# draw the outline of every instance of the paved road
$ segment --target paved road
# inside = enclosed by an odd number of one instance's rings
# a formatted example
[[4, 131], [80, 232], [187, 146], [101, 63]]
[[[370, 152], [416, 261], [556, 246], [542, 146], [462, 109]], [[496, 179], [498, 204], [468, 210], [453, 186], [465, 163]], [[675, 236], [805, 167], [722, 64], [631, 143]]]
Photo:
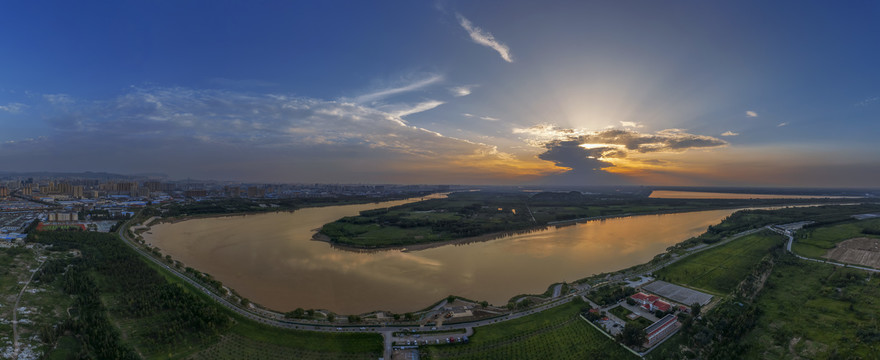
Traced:
[[[378, 333], [384, 336], [385, 358], [390, 360], [394, 332], [406, 331], [420, 327], [414, 325], [404, 326], [389, 326], [385, 325], [375, 326], [341, 326], [334, 324], [321, 324], [292, 321], [276, 318], [279, 315], [255, 309], [245, 309], [216, 294], [210, 290], [149, 253], [141, 248], [132, 240], [128, 238], [126, 232], [127, 226], [122, 226], [118, 231], [119, 236], [123, 239], [126, 244], [143, 256], [203, 292], [217, 302], [231, 310], [245, 317], [270, 326], [287, 329], [295, 329], [326, 332], [345, 332]], [[469, 332], [474, 327], [483, 326], [516, 319], [546, 310], [569, 302], [586, 292], [586, 289], [559, 297], [556, 290], [561, 290], [561, 284], [553, 290], [555, 298], [551, 301], [538, 307], [519, 312], [487, 319], [476, 321], [438, 326], [436, 330], [447, 330], [464, 329]], [[743, 236], [762, 230], [762, 228], [743, 232], [735, 235], [718, 243], [690, 252], [642, 273], [642, 275], [652, 272], [676, 262], [692, 254], [719, 246]]]
[[859, 269], [867, 271], [876, 273], [880, 272], [880, 270], [872, 268], [848, 264], [839, 263], [831, 261], [811, 258], [801, 256], [793, 252], [791, 248], [793, 241], [793, 236], [790, 231], [786, 230], [782, 230], [777, 228], [772, 228], [770, 229], [789, 238], [786, 244], [786, 251], [792, 254], [798, 258], [804, 260], [811, 261], [845, 267]]

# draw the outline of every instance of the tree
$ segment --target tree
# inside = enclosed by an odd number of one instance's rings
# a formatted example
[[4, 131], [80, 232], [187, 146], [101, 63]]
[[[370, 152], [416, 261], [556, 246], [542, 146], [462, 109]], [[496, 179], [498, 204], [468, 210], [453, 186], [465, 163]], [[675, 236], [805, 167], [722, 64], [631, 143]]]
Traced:
[[694, 318], [695, 318], [699, 317], [701, 310], [702, 305], [698, 303], [695, 303], [691, 305], [691, 313]]
[[489, 304], [487, 300], [486, 302], [485, 300], [481, 302], [480, 303], [481, 307], [484, 308], [488, 307]]
[[447, 302], [447, 303], [451, 303], [455, 301], [456, 297], [454, 295], [450, 295], [446, 298]]
[[619, 337], [619, 341], [626, 345], [631, 346], [640, 346], [646, 342], [647, 337], [643, 329], [638, 328], [634, 326], [626, 325], [623, 330], [618, 336]]
[[336, 318], [336, 315], [333, 313], [331, 312], [327, 314], [327, 320], [330, 322], [334, 322]]
[[303, 318], [305, 314], [305, 310], [302, 308], [298, 308], [294, 310], [286, 313], [285, 314], [285, 318]]

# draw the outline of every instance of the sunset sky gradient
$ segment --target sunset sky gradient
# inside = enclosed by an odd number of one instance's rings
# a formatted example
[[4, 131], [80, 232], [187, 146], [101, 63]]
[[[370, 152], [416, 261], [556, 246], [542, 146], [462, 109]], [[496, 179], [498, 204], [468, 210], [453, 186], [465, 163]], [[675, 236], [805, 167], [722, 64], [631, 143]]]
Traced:
[[597, 185], [620, 184], [759, 186], [876, 186], [880, 171], [880, 45], [880, 4], [873, 2], [836, 3], [804, 1], [668, 2], [646, 1], [314, 1], [310, 2], [144, 1], [95, 2], [33, 1], [0, 3], [0, 143], [0, 171], [103, 171], [127, 173], [160, 172], [175, 178], [205, 178], [267, 182], [515, 184]]

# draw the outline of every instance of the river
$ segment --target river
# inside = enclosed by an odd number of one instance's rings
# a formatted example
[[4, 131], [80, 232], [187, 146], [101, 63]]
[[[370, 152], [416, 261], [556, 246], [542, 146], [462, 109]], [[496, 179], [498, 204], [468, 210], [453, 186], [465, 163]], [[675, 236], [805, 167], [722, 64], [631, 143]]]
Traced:
[[649, 197], [651, 198], [674, 199], [811, 199], [834, 198], [855, 198], [857, 197], [835, 196], [813, 195], [791, 195], [769, 194], [755, 194], [733, 193], [704, 192], [688, 191], [653, 190]]
[[361, 253], [333, 248], [328, 243], [311, 240], [314, 231], [326, 223], [366, 210], [403, 204], [405, 200], [385, 203], [308, 208], [291, 213], [285, 212], [199, 219], [157, 225], [144, 235], [146, 241], [189, 266], [210, 274], [252, 301], [275, 310], [289, 311], [298, 307], [326, 309], [345, 315], [383, 309], [399, 313], [421, 309], [451, 294], [503, 306], [511, 296], [523, 293], [542, 293], [553, 282], [572, 281], [597, 273], [613, 271], [646, 262], [673, 244], [704, 232], [709, 225], [716, 224], [736, 210], [715, 210], [673, 214], [636, 216], [593, 221], [487, 241], [443, 246], [416, 251], [394, 250]]

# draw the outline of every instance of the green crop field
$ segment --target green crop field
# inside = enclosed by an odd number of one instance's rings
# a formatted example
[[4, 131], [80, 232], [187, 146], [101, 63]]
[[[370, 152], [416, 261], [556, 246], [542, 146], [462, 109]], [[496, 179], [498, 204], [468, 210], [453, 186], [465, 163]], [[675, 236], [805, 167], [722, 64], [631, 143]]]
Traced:
[[586, 305], [583, 301], [576, 301], [538, 314], [511, 321], [477, 328], [469, 344], [441, 345], [425, 347], [421, 349], [422, 358], [431, 359], [586, 359], [592, 358], [611, 359], [635, 359], [635, 356], [594, 328], [578, 316], [580, 309]]
[[718, 295], [726, 295], [733, 291], [738, 284], [749, 274], [757, 263], [770, 252], [771, 247], [784, 245], [785, 237], [766, 230], [733, 241], [727, 244], [692, 255], [656, 272], [657, 277], [664, 280], [702, 290]]
[[877, 234], [880, 233], [880, 219], [873, 219], [871, 220], [853, 221], [836, 225], [804, 229], [798, 232], [795, 236], [795, 241], [791, 249], [797, 254], [808, 257], [819, 258], [823, 256], [840, 242], [848, 239], [860, 237], [880, 238]]

